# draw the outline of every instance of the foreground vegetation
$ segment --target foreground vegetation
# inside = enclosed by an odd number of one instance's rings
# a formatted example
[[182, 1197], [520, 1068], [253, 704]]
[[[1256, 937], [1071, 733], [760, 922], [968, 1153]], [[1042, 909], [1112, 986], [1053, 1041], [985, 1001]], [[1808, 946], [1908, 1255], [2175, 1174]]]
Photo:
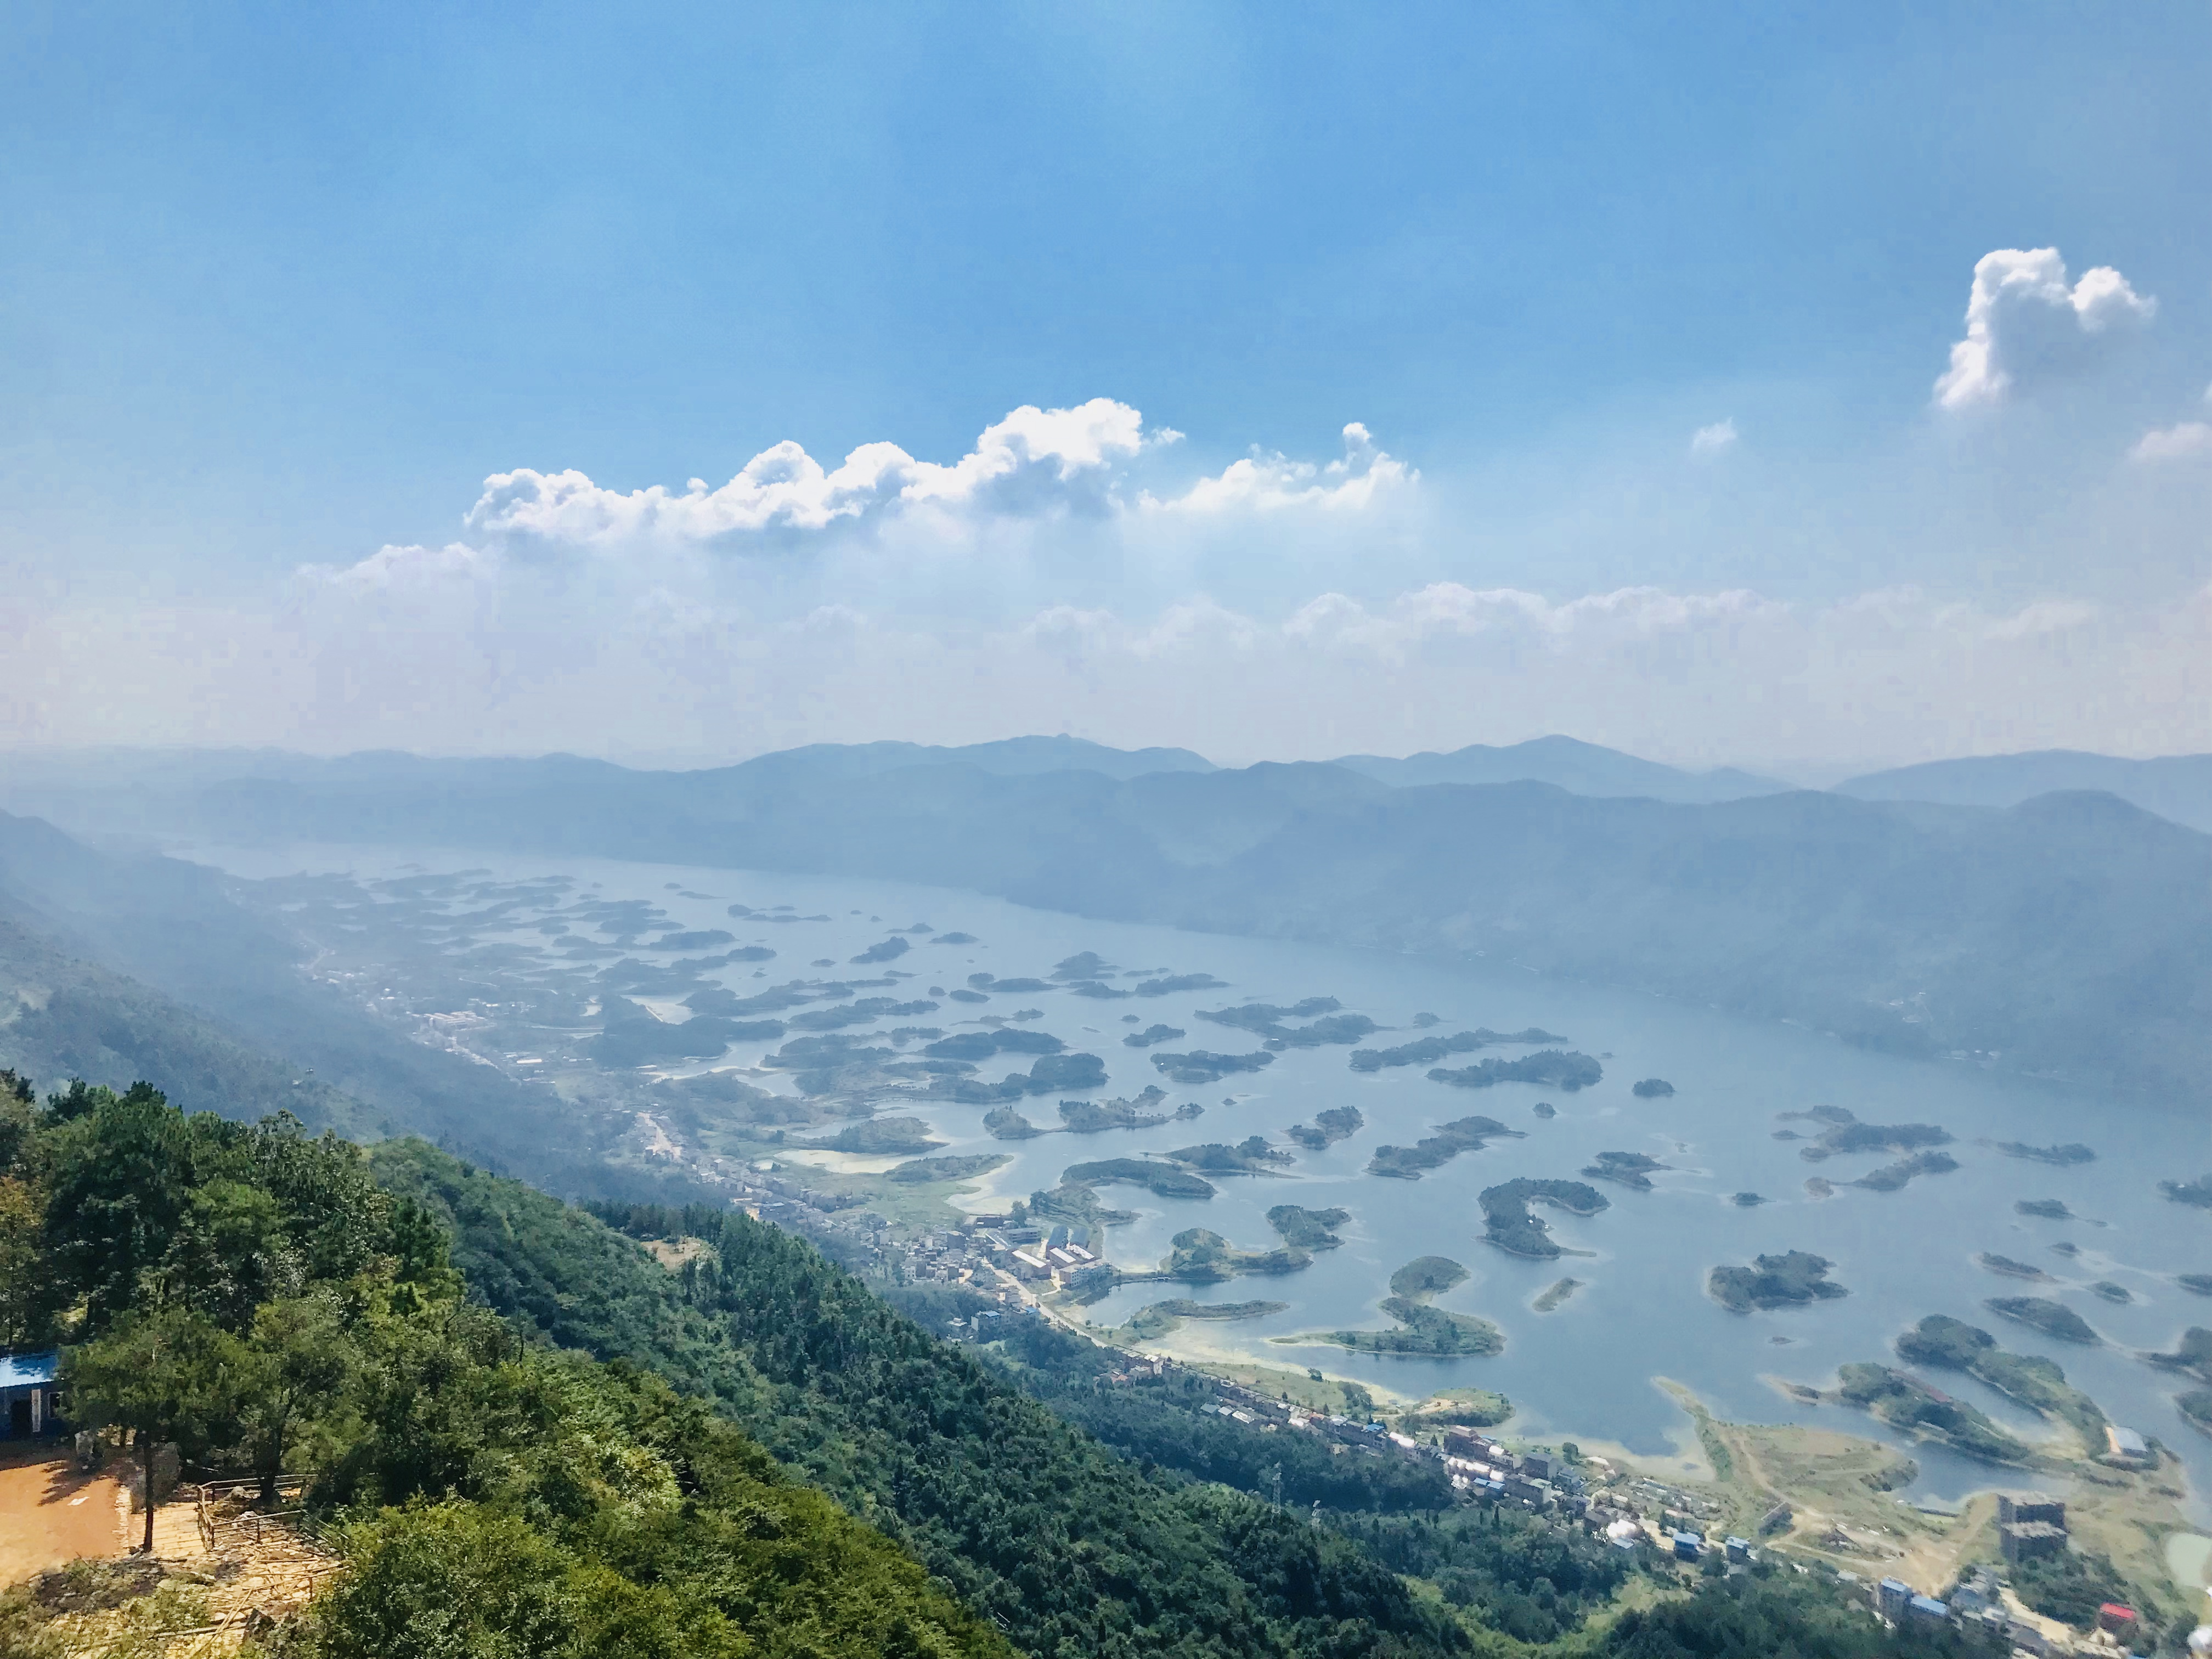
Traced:
[[[192, 1474], [305, 1477], [309, 1509], [346, 1565], [298, 1622], [266, 1638], [301, 1658], [423, 1655], [671, 1659], [679, 1655], [1306, 1655], [1398, 1659], [1545, 1644], [1589, 1655], [1864, 1654], [1930, 1650], [1882, 1632], [1825, 1581], [1730, 1581], [1679, 1599], [1671, 1565], [1636, 1564], [1559, 1529], [1456, 1504], [1437, 1464], [1332, 1454], [1321, 1440], [1261, 1433], [1205, 1409], [1209, 1385], [1186, 1374], [1109, 1387], [1119, 1355], [1036, 1320], [1018, 1320], [991, 1351], [948, 1345], [924, 1328], [981, 1310], [972, 1292], [915, 1293], [902, 1313], [791, 1237], [723, 1209], [580, 1211], [410, 1140], [363, 1151], [276, 1116], [253, 1127], [175, 1111], [154, 1089], [64, 1091], [41, 1107], [10, 1079], [0, 1097], [0, 1240], [8, 1343], [62, 1342], [74, 1410], [138, 1453], [174, 1443]], [[36, 1607], [20, 1594], [0, 1607], [9, 1650], [40, 1651]], [[692, 1239], [672, 1272], [607, 1221], [646, 1237]]]
[[942, 1589], [900, 1547], [785, 1473], [740, 1430], [647, 1372], [556, 1351], [466, 1298], [439, 1227], [418, 1205], [380, 1192], [359, 1150], [278, 1117], [251, 1128], [206, 1115], [186, 1118], [143, 1085], [121, 1095], [79, 1086], [37, 1111], [20, 1088], [2, 1102], [9, 1216], [36, 1216], [35, 1272], [9, 1278], [9, 1340], [68, 1340], [64, 1381], [78, 1418], [130, 1433], [139, 1449], [173, 1442], [191, 1466], [270, 1479], [299, 1470], [349, 1568], [290, 1636], [299, 1651], [343, 1659], [422, 1652], [653, 1656], [776, 1653], [1006, 1655], [1006, 1638]]

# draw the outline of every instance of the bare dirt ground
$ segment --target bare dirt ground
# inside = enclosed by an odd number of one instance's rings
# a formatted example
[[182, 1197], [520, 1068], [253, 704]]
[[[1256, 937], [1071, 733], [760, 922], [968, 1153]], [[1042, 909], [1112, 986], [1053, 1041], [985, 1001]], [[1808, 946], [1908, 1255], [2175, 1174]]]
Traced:
[[0, 1455], [0, 1587], [13, 1584], [76, 1559], [116, 1555], [126, 1547], [120, 1510], [122, 1487], [110, 1474], [82, 1475], [48, 1443]]
[[126, 1541], [111, 1524], [100, 1559], [86, 1559], [36, 1578], [32, 1593], [50, 1621], [48, 1628], [72, 1651], [159, 1645], [166, 1659], [230, 1659], [247, 1636], [295, 1617], [338, 1564], [327, 1547], [299, 1530], [298, 1488], [294, 1484], [275, 1506], [264, 1509], [239, 1484], [185, 1488], [155, 1510], [152, 1555], [125, 1555], [121, 1552], [138, 1540], [144, 1512], [137, 1516]]

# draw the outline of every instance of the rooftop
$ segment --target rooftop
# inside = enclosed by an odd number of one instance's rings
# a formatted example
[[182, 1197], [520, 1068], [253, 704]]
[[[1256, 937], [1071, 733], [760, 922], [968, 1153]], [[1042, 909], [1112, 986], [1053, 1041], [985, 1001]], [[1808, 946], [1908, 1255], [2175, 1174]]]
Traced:
[[58, 1362], [58, 1352], [50, 1350], [42, 1352], [15, 1355], [0, 1355], [0, 1389], [50, 1383], [56, 1379]]

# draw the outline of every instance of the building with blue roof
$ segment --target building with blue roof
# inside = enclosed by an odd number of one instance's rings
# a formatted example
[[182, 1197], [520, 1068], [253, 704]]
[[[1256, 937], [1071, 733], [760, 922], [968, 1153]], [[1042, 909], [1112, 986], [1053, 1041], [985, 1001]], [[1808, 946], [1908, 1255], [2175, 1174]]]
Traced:
[[38, 1353], [0, 1356], [0, 1438], [21, 1439], [52, 1432], [59, 1425], [55, 1400], [58, 1354], [52, 1350]]

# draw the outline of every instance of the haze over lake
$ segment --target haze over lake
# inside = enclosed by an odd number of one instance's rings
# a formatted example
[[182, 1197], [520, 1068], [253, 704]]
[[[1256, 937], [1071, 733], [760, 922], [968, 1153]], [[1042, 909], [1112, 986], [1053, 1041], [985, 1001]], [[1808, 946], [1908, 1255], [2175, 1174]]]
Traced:
[[[2209, 1157], [2201, 1115], [2103, 1100], [1993, 1073], [1972, 1062], [1921, 1063], [1861, 1051], [1819, 1033], [1477, 962], [1460, 963], [1085, 920], [940, 888], [696, 867], [421, 849], [198, 846], [184, 854], [246, 878], [345, 870], [362, 878], [473, 869], [499, 881], [562, 874], [605, 899], [649, 901], [679, 930], [725, 929], [779, 956], [707, 971], [742, 996], [852, 957], [913, 923], [975, 935], [974, 945], [919, 945], [897, 962], [904, 997], [981, 975], [1045, 979], [1062, 959], [1088, 950], [1121, 969], [1213, 975], [1223, 987], [1111, 1000], [1052, 989], [941, 1006], [926, 1022], [953, 1032], [967, 1019], [1042, 1010], [1026, 1024], [1105, 1062], [1106, 1086], [1067, 1097], [1130, 1097], [1153, 1083], [1206, 1109], [1195, 1121], [1000, 1141], [983, 1131], [984, 1106], [900, 1099], [890, 1110], [925, 1119], [947, 1152], [1010, 1156], [965, 1201], [981, 1211], [1056, 1185], [1068, 1164], [1263, 1135], [1295, 1156], [1276, 1176], [1215, 1176], [1212, 1200], [1170, 1200], [1120, 1184], [1101, 1196], [1138, 1218], [1106, 1232], [1101, 1254], [1127, 1270], [1158, 1267], [1177, 1231], [1201, 1225], [1252, 1251], [1279, 1244], [1265, 1212], [1280, 1203], [1349, 1211], [1343, 1243], [1293, 1273], [1198, 1285], [1126, 1285], [1085, 1311], [1102, 1328], [1166, 1297], [1287, 1303], [1285, 1311], [1177, 1334], [1261, 1364], [1317, 1368], [1410, 1397], [1446, 1386], [1496, 1389], [1514, 1400], [1516, 1432], [1611, 1439], [1653, 1455], [1682, 1441], [1688, 1422], [1651, 1380], [1677, 1379], [1730, 1419], [1818, 1423], [1905, 1444], [1861, 1412], [1791, 1401], [1764, 1378], [1830, 1387], [1839, 1364], [1893, 1360], [1892, 1339], [1924, 1315], [1943, 1312], [1994, 1330], [2008, 1349], [2050, 1356], [2116, 1420], [2160, 1438], [2185, 1459], [2195, 1492], [2212, 1490], [2212, 1454], [2172, 1405], [2180, 1380], [2135, 1358], [2203, 1322], [2205, 1305], [2174, 1279], [2207, 1268], [2203, 1215], [2160, 1197], [2159, 1179], [2201, 1174]], [[1265, 1068], [1194, 1086], [1168, 1083], [1151, 1057], [1161, 1050], [1255, 1050], [1252, 1034], [1198, 1018], [1198, 1011], [1331, 996], [1383, 1027], [1362, 1047], [1409, 1042], [1417, 1013], [1439, 1016], [1431, 1033], [1539, 1027], [1602, 1061], [1603, 1080], [1576, 1092], [1514, 1081], [1471, 1091], [1429, 1081], [1425, 1064], [1353, 1073], [1347, 1045], [1282, 1049]], [[1500, 1355], [1447, 1359], [1374, 1356], [1269, 1340], [1323, 1329], [1380, 1328], [1391, 1272], [1419, 1255], [1444, 1255], [1472, 1270], [1435, 1305], [1492, 1320], [1507, 1337]], [[1600, 1182], [1610, 1207], [1588, 1218], [1540, 1211], [1567, 1256], [1519, 1259], [1485, 1243], [1477, 1193], [1513, 1177], [1574, 1179], [1603, 1152], [1642, 1153], [1662, 1164], [1648, 1192]], [[1799, 1155], [1820, 1125], [1778, 1115], [1838, 1106], [1869, 1122], [1940, 1125], [1960, 1167], [1884, 1193], [1847, 1185], [1897, 1155], [1879, 1150], [1809, 1162]], [[1735, 1315], [1705, 1293], [1710, 1268], [1796, 1249], [1826, 1257], [1848, 1297], [1783, 1311]], [[2096, 1349], [2049, 1340], [1982, 1306], [2027, 1287], [1977, 1266], [1982, 1252], [2033, 1263], [2057, 1281], [2035, 1288], [2083, 1315], [2106, 1340]], [[1480, 1113], [1521, 1132], [1406, 1182], [1366, 1172], [1377, 1146], [1409, 1146], [1443, 1122]], [[461, 942], [520, 946], [511, 966], [477, 971], [485, 997], [560, 966], [534, 918], [524, 915]], [[1945, 1498], [2030, 1478], [1913, 1444], [1923, 1474], [1909, 1495]], [[1945, 1372], [1938, 1384], [2032, 1441], [2049, 1431], [1976, 1380]], [[1319, 1152], [1287, 1141], [1288, 1127], [1347, 1104], [1365, 1115], [1362, 1130]], [[2006, 1155], [1990, 1142], [2087, 1143], [2096, 1160], [2061, 1168]], [[753, 1066], [776, 1042], [754, 1042], [673, 1071]], [[730, 917], [732, 903], [828, 917], [773, 928]], [[1555, 1312], [1530, 1310], [1540, 1291], [1568, 1273], [1584, 1285]], [[2017, 1214], [2017, 1201], [2055, 1197], [2080, 1219], [2063, 1223]], [[1121, 1040], [1159, 1022], [1187, 1036], [1141, 1050]], [[1672, 1097], [1638, 1098], [1631, 1085], [1650, 1077], [1673, 1084]], [[2097, 1280], [2124, 1285], [2134, 1300], [2118, 1306], [2088, 1292]], [[1055, 1123], [1054, 1094], [1023, 1108], [1041, 1128]], [[749, 1081], [788, 1091], [789, 1072], [749, 1075]], [[1808, 1195], [1808, 1176], [1834, 1184], [1831, 1197]]]

